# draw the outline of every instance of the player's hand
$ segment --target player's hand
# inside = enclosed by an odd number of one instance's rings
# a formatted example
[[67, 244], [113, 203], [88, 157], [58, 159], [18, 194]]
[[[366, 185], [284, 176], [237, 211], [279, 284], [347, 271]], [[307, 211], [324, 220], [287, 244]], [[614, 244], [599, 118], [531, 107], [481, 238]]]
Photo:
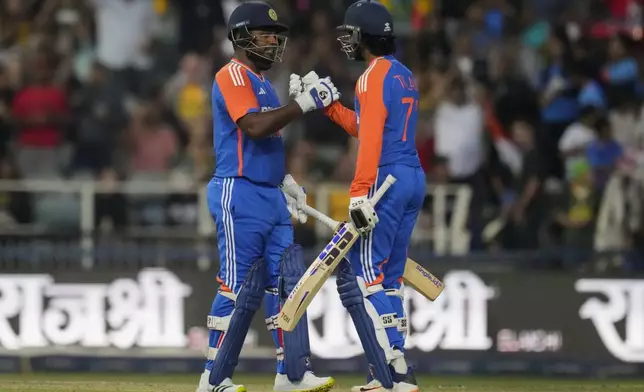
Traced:
[[315, 71], [311, 71], [303, 77], [299, 75], [294, 73], [290, 75], [289, 84], [289, 96], [294, 99], [299, 95], [304, 92], [305, 87], [307, 87], [319, 81], [319, 77]]
[[367, 196], [360, 197], [354, 197], [350, 199], [349, 212], [350, 221], [361, 235], [365, 235], [371, 231], [379, 221], [378, 217], [373, 206]]
[[310, 72], [305, 75], [305, 76], [301, 78], [301, 81], [303, 89], [319, 81], [321, 79], [315, 71], [310, 71]]
[[292, 74], [290, 75], [289, 84], [289, 97], [293, 99], [294, 99], [303, 92], [304, 87], [301, 76], [297, 74]]
[[334, 85], [329, 77], [326, 77], [304, 87], [304, 92], [295, 98], [295, 101], [300, 107], [304, 113], [318, 109], [323, 109], [329, 106], [334, 102], [340, 99], [340, 93]]
[[290, 174], [287, 174], [280, 186], [281, 189], [285, 195], [287, 203], [287, 207], [292, 217], [296, 219], [301, 223], [307, 223], [308, 215], [303, 210], [304, 206], [306, 206], [306, 194], [303, 188], [299, 186]]

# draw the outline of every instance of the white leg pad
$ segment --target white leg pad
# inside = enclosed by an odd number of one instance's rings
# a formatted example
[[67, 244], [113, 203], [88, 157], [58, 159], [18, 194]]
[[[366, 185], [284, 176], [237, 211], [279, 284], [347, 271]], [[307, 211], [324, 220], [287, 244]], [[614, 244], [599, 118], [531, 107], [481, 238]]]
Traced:
[[374, 285], [367, 287], [363, 277], [356, 277], [360, 288], [365, 299], [364, 303], [368, 314], [372, 320], [376, 334], [377, 340], [384, 352], [388, 363], [392, 363], [402, 357], [402, 353], [397, 350], [394, 350], [390, 345], [389, 339], [386, 330], [386, 328], [398, 325], [397, 313], [386, 314], [380, 315], [377, 311], [375, 307], [368, 298], [373, 294], [384, 290], [382, 285]]
[[[232, 317], [232, 314], [226, 317], [210, 316], [207, 317], [207, 325], [208, 329], [222, 332], [222, 339], [224, 335], [225, 335], [229, 328], [230, 321]], [[219, 348], [212, 347], [208, 347], [207, 351], [206, 356], [208, 360], [215, 360]]]

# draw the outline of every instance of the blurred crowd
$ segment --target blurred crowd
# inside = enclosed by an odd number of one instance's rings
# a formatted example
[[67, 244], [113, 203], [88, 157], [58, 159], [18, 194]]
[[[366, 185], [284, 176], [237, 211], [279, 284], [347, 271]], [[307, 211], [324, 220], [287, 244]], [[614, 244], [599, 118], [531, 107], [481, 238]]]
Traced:
[[[615, 169], [634, 174], [644, 141], [643, 88], [640, 70], [642, 27], [641, 0], [382, 0], [395, 14], [399, 57], [416, 74], [421, 94], [421, 118], [416, 139], [429, 184], [467, 184], [473, 192], [468, 222], [472, 249], [493, 248], [535, 249], [546, 244], [591, 249], [599, 202]], [[213, 75], [231, 56], [232, 48], [226, 37], [225, 21], [238, 0], [5, 0], [0, 3], [0, 179], [94, 179], [106, 185], [120, 181], [165, 180], [192, 185], [209, 180], [213, 167], [209, 92]], [[275, 0], [270, 2], [291, 27], [284, 61], [268, 73], [284, 101], [288, 98], [288, 74], [315, 70], [319, 75], [332, 77], [348, 107], [353, 106], [353, 87], [364, 65], [347, 60], [339, 48], [334, 29], [351, 0]], [[287, 127], [288, 170], [301, 183], [350, 182], [358, 145], [321, 113], [314, 113]], [[195, 223], [194, 198], [186, 196], [138, 201], [118, 195], [104, 195], [97, 203], [97, 226], [159, 225]], [[29, 200], [26, 194], [6, 193], [0, 194], [0, 224], [45, 222], [55, 227], [76, 225], [77, 202], [60, 195]], [[490, 239], [484, 235], [486, 225], [496, 219], [504, 229]], [[431, 196], [420, 226], [432, 226]]]

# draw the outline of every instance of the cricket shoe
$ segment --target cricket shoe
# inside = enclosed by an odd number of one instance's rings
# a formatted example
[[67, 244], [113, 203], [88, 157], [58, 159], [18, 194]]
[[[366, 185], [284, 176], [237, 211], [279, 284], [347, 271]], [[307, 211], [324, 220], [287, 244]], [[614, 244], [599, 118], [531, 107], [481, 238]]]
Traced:
[[[398, 377], [393, 380], [397, 380], [402, 381], [406, 383], [414, 385], [418, 385], [417, 378], [416, 380], [414, 369], [413, 367], [409, 366], [408, 369], [407, 373], [404, 377], [400, 377], [400, 375], [395, 375]], [[369, 383], [374, 379], [371, 369], [367, 374], [366, 380], [368, 384]], [[393, 368], [392, 371], [393, 373]]]
[[388, 389], [382, 386], [382, 384], [378, 380], [374, 379], [366, 385], [360, 386], [355, 386], [351, 388], [351, 392], [419, 392], [418, 386], [404, 382], [394, 383], [394, 389]]
[[195, 392], [245, 392], [248, 390], [242, 385], [238, 385], [234, 384], [230, 378], [224, 379], [221, 384], [216, 386], [209, 384], [209, 380], [211, 371], [205, 369], [200, 378], [199, 386]]
[[285, 374], [276, 374], [274, 387], [273, 390], [277, 392], [326, 392], [332, 389], [335, 384], [335, 380], [330, 377], [317, 377], [310, 371], [306, 371], [301, 381], [295, 382], [291, 382]]

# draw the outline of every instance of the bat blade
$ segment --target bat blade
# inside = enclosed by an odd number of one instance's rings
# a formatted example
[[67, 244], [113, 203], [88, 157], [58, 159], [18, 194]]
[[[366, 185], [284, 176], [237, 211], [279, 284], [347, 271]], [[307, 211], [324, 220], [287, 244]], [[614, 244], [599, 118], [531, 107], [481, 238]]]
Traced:
[[443, 282], [437, 278], [427, 270], [409, 258], [406, 261], [403, 280], [406, 284], [413, 288], [422, 295], [431, 301], [435, 301], [442, 292], [444, 288]]
[[339, 263], [348, 252], [359, 237], [359, 233], [355, 229], [350, 223], [343, 223], [338, 228], [333, 238], [326, 246], [307, 270], [296, 286], [291, 292], [280, 311], [277, 319], [277, 323], [279, 327], [286, 331], [292, 331], [295, 327], [316, 295], [322, 287]]

